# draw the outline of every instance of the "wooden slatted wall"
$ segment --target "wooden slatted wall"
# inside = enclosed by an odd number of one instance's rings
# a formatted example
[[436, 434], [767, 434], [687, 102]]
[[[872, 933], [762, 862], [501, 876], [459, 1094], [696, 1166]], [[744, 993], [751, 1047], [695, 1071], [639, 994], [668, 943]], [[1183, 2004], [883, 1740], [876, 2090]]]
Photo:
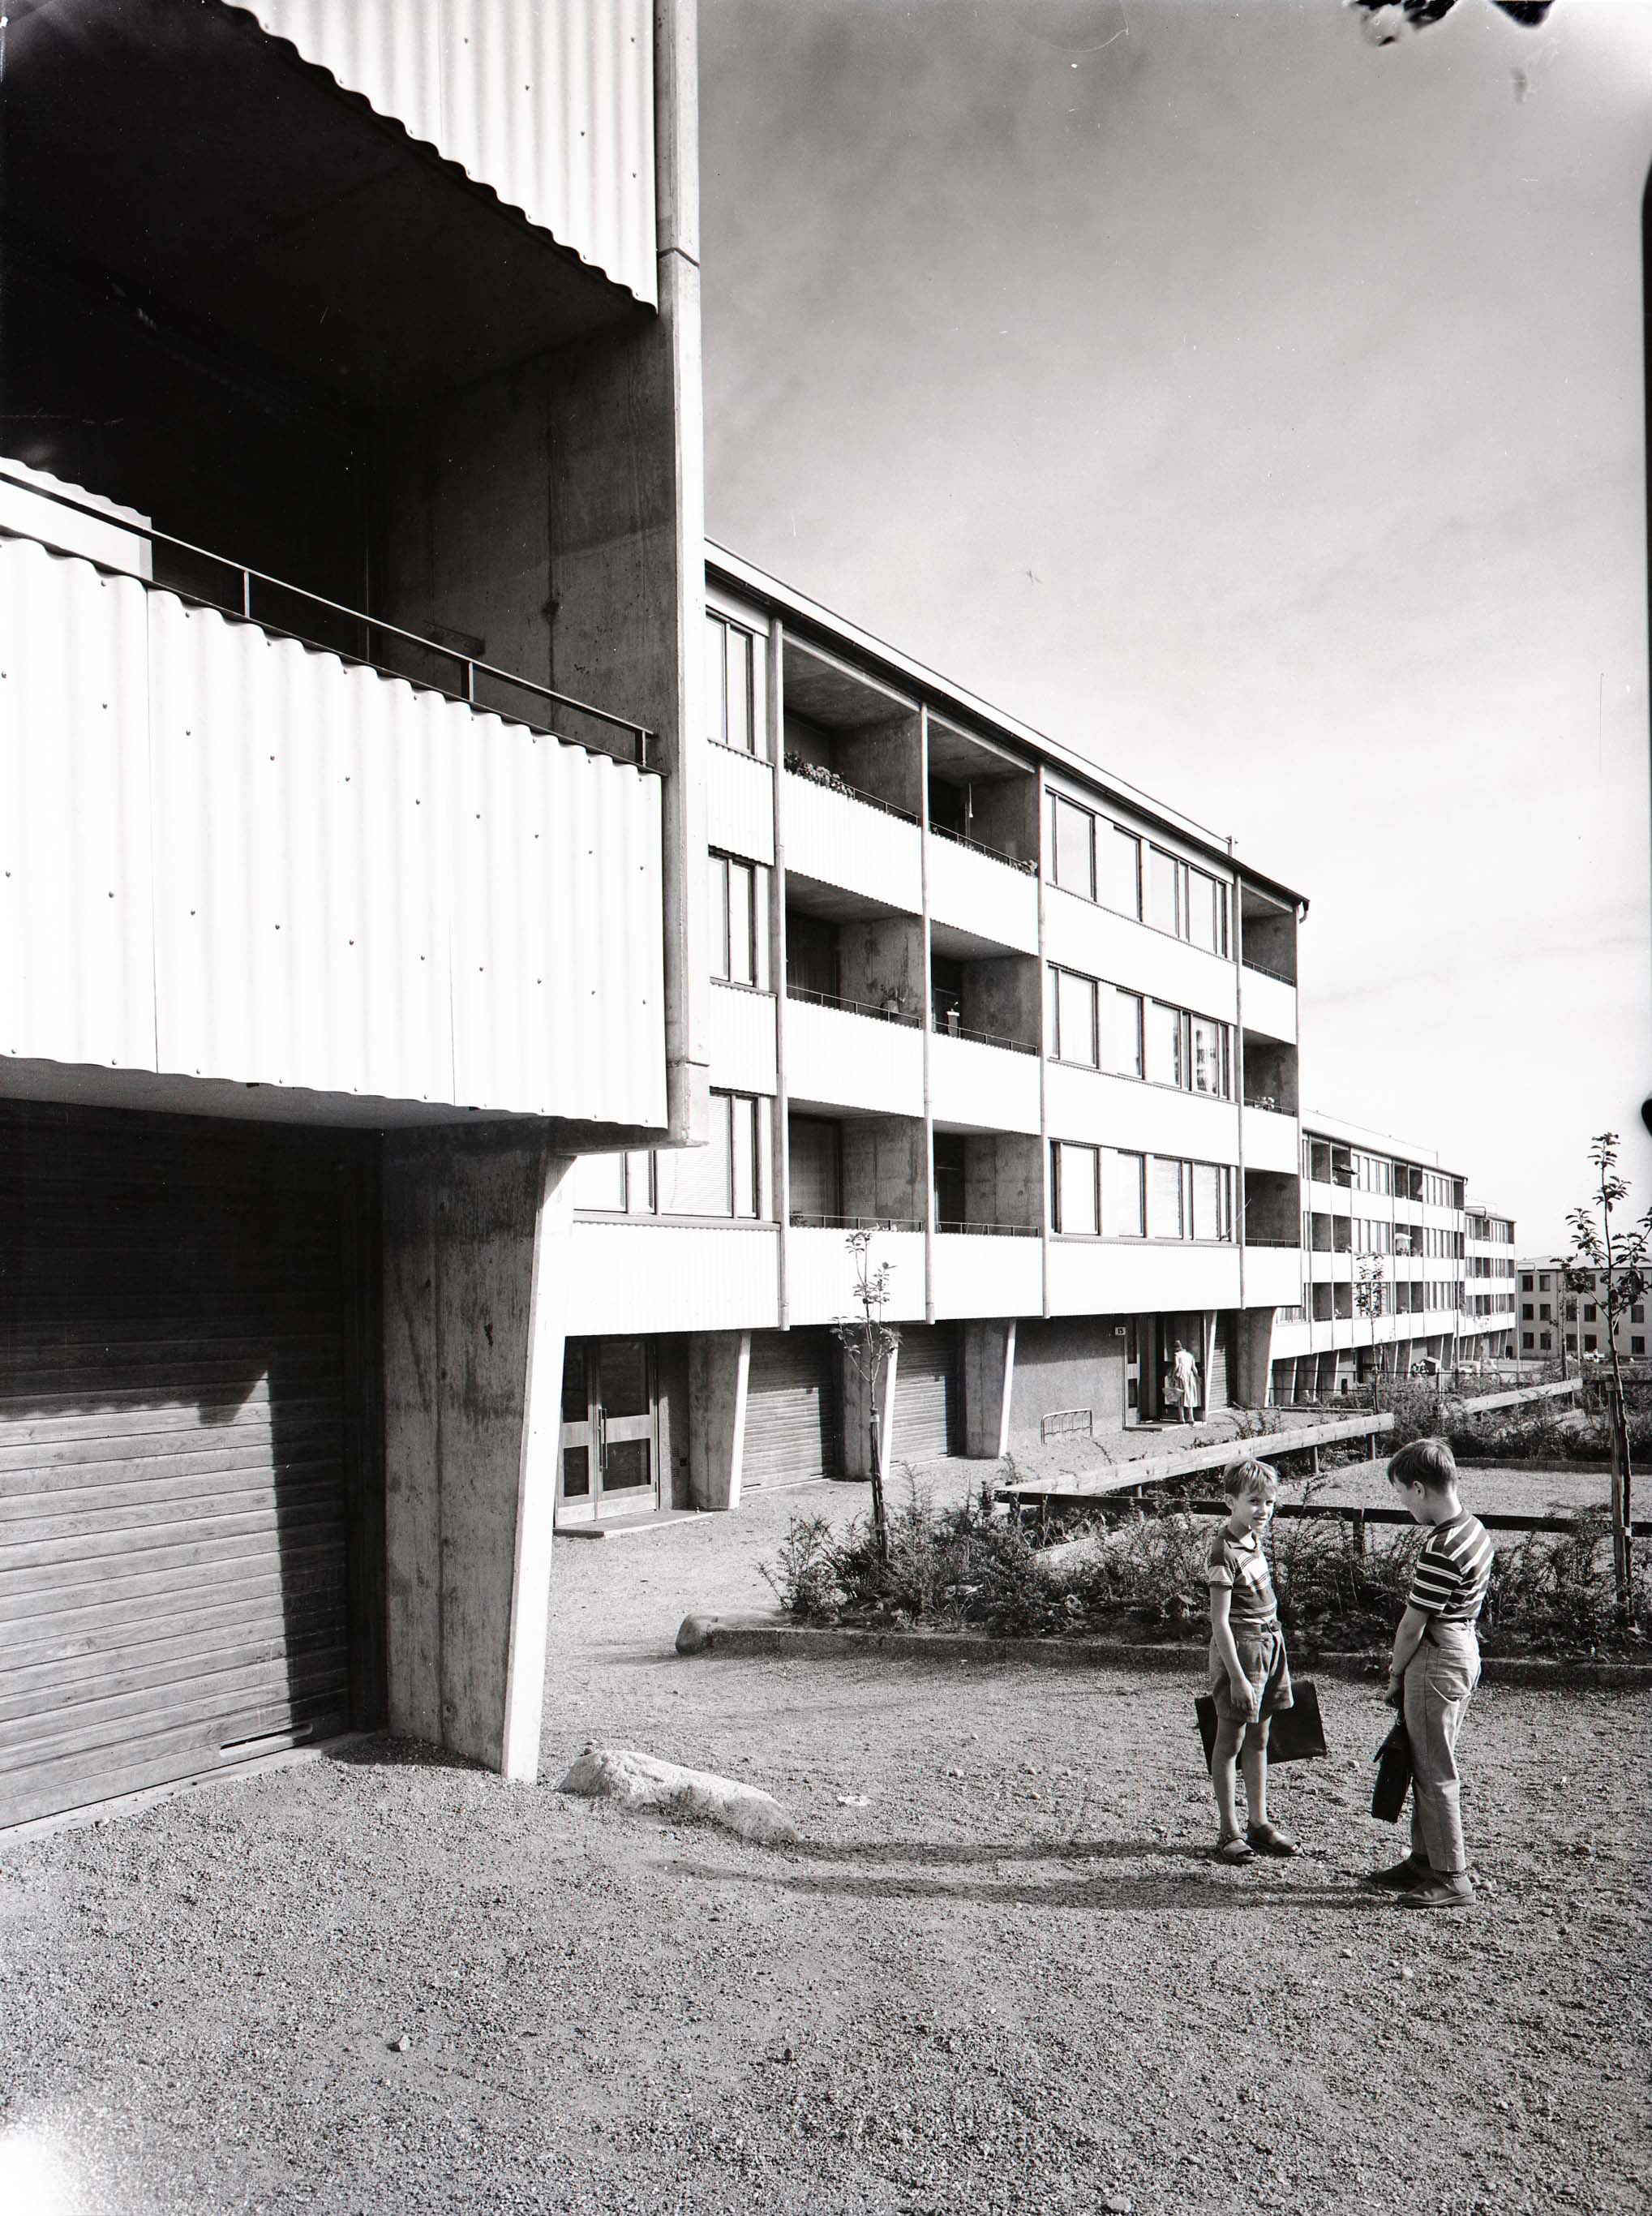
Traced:
[[210, 1770], [256, 1751], [342, 1727], [349, 1718], [351, 1631], [347, 1517], [359, 1445], [357, 1179], [336, 1135], [0, 1104], [0, 1824], [15, 1823]]

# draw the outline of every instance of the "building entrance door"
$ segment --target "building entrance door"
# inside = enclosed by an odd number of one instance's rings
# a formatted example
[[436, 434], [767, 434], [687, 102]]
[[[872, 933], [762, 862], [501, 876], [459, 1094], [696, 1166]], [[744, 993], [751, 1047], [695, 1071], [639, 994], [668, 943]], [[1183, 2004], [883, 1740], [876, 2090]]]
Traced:
[[567, 1342], [563, 1377], [562, 1437], [557, 1514], [561, 1521], [593, 1520], [603, 1514], [647, 1510], [657, 1504], [656, 1410], [652, 1349], [643, 1338]]

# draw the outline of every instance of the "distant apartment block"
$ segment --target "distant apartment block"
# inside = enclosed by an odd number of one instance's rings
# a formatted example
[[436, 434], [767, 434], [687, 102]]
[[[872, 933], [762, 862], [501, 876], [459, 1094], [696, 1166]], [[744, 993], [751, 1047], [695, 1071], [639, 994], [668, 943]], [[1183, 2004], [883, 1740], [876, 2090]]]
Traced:
[[[1594, 1274], [1575, 1288], [1558, 1257], [1522, 1258], [1519, 1262], [1519, 1352], [1525, 1359], [1557, 1359], [1562, 1348], [1573, 1361], [1606, 1360], [1611, 1349], [1604, 1272]], [[1615, 1336], [1617, 1353], [1623, 1361], [1643, 1362], [1649, 1358], [1648, 1302], [1644, 1299], [1630, 1303], [1618, 1317]]]

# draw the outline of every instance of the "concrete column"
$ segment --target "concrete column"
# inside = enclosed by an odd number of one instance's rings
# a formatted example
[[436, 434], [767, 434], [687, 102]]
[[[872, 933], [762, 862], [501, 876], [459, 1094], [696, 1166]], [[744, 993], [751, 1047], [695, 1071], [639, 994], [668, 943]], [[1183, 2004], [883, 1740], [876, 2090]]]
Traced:
[[[841, 1356], [844, 1467], [846, 1476], [870, 1478], [869, 1423], [872, 1404], [869, 1386], [846, 1353]], [[890, 1473], [894, 1447], [895, 1387], [899, 1357], [899, 1346], [889, 1355], [882, 1380], [880, 1398], [880, 1474], [887, 1481]]]
[[691, 1498], [696, 1509], [734, 1510], [740, 1505], [751, 1341], [749, 1331], [697, 1333], [691, 1345], [689, 1358], [689, 1445]]
[[973, 1458], [998, 1459], [1008, 1450], [1016, 1338], [1016, 1319], [967, 1320], [962, 1327], [962, 1367], [965, 1456]]
[[385, 1142], [384, 1342], [389, 1709], [391, 1727], [528, 1782], [537, 1777], [545, 1665], [563, 1352], [570, 1281], [573, 1157], [552, 1154], [540, 1140], [448, 1130], [390, 1136]]
[[1261, 1408], [1268, 1404], [1271, 1370], [1271, 1345], [1275, 1312], [1273, 1308], [1253, 1308], [1240, 1311], [1237, 1316], [1232, 1351], [1237, 1374], [1230, 1379], [1230, 1393], [1238, 1404], [1248, 1408]]

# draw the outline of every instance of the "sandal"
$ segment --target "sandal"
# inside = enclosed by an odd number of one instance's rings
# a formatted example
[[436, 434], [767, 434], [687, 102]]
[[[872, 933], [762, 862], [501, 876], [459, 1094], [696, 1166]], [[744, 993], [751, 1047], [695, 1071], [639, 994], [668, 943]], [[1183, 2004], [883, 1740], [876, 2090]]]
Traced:
[[1292, 1856], [1297, 1852], [1297, 1844], [1293, 1837], [1268, 1822], [1247, 1825], [1247, 1838], [1251, 1848], [1265, 1855], [1281, 1857]]
[[1246, 1864], [1252, 1860], [1252, 1849], [1244, 1837], [1236, 1833], [1220, 1835], [1215, 1852], [1218, 1861], [1235, 1866]]

